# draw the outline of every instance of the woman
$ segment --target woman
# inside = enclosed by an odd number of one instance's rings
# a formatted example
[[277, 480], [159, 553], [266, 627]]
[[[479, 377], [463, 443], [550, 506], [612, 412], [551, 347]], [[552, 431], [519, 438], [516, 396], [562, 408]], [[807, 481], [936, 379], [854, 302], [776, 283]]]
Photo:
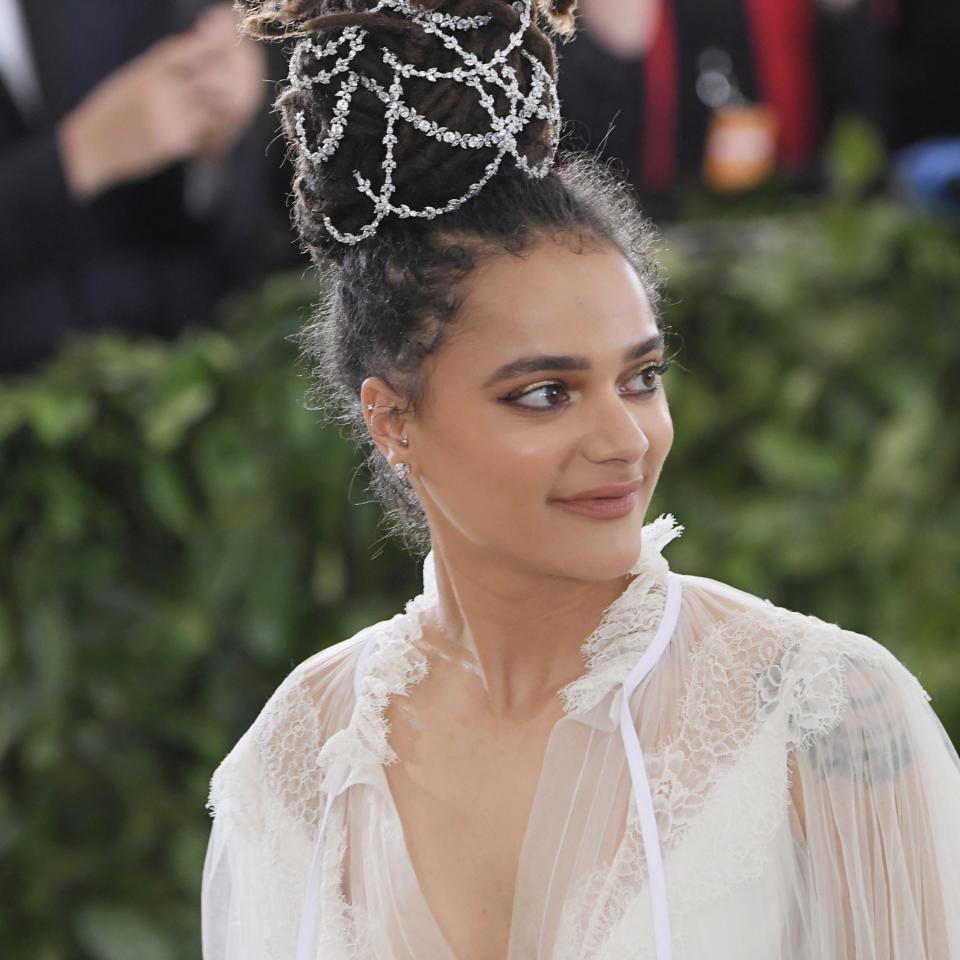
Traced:
[[[297, 160], [295, 217], [307, 251], [333, 269], [330, 301], [303, 341], [317, 365], [317, 395], [368, 444], [373, 485], [396, 529], [424, 558], [422, 592], [401, 612], [311, 656], [293, 670], [214, 774], [209, 803], [215, 817], [203, 878], [204, 960], [374, 958], [485, 960], [548, 958], [943, 959], [960, 955], [960, 760], [916, 679], [876, 641], [709, 579], [671, 572], [661, 550], [682, 531], [670, 515], [642, 522], [674, 435], [662, 375], [669, 361], [658, 317], [652, 233], [623, 184], [587, 156], [556, 156], [555, 53], [528, 0], [290, 2], [249, 10], [248, 29], [267, 37], [300, 36], [278, 107]], [[572, 2], [543, 3], [544, 24], [569, 33]]]

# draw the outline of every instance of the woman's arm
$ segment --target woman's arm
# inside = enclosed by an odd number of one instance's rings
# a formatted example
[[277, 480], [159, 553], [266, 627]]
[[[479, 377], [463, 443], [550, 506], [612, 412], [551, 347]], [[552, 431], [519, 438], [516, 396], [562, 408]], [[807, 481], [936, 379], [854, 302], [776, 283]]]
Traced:
[[859, 960], [866, 957], [888, 960], [950, 960], [960, 956], [960, 759], [918, 681], [892, 656], [879, 662], [851, 662], [845, 673], [848, 701], [840, 724], [805, 750], [791, 755], [793, 805], [804, 836], [802, 854], [806, 889], [801, 906], [809, 953], [821, 960]]

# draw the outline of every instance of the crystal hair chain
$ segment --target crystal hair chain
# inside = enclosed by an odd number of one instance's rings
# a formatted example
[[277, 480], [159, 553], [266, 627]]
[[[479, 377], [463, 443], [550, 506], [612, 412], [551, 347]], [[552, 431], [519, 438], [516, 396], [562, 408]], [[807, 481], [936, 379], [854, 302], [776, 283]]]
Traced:
[[[429, 219], [456, 209], [478, 193], [498, 170], [505, 155], [510, 152], [519, 168], [533, 178], [543, 178], [552, 166], [559, 141], [560, 113], [556, 85], [543, 63], [526, 50], [519, 51], [533, 68], [529, 93], [521, 94], [515, 69], [505, 62], [508, 55], [522, 44], [524, 34], [531, 24], [532, 0], [516, 0], [513, 5], [521, 14], [520, 25], [486, 62], [462, 47], [453, 31], [480, 30], [492, 20], [489, 15], [462, 17], [416, 9], [406, 0], [379, 0], [373, 12], [390, 9], [411, 19], [461, 57], [465, 65], [443, 72], [434, 67], [422, 69], [401, 61], [389, 50], [381, 46], [382, 61], [393, 69], [393, 80], [387, 90], [373, 78], [351, 69], [354, 58], [364, 47], [369, 31], [359, 26], [346, 26], [338, 37], [322, 45], [307, 37], [299, 42], [290, 57], [288, 79], [292, 86], [302, 89], [318, 84], [329, 85], [341, 76], [333, 118], [326, 135], [315, 150], [308, 145], [304, 111], [297, 111], [294, 122], [298, 143], [308, 161], [324, 164], [336, 153], [346, 130], [353, 95], [360, 84], [377, 96], [385, 106], [386, 132], [382, 140], [385, 150], [381, 166], [383, 182], [378, 193], [358, 169], [353, 171], [358, 191], [374, 202], [374, 218], [356, 233], [341, 232], [326, 215], [322, 221], [327, 232], [339, 242], [352, 245], [372, 235], [388, 212], [403, 218], [416, 217]], [[439, 206], [428, 205], [420, 209], [390, 202], [395, 189], [393, 172], [397, 165], [393, 152], [397, 139], [394, 130], [400, 120], [441, 142], [460, 149], [498, 148], [497, 155], [486, 165], [484, 175], [460, 195]], [[489, 116], [491, 130], [484, 134], [455, 131], [425, 117], [404, 99], [402, 79], [415, 76], [432, 81], [451, 79], [477, 90], [480, 104]], [[534, 166], [518, 152], [517, 136], [532, 119], [548, 120], [552, 127], [545, 158]], [[332, 66], [308, 76], [304, 73], [303, 57], [310, 53], [317, 62], [336, 57]], [[504, 91], [510, 106], [503, 116], [496, 112], [492, 87]]]

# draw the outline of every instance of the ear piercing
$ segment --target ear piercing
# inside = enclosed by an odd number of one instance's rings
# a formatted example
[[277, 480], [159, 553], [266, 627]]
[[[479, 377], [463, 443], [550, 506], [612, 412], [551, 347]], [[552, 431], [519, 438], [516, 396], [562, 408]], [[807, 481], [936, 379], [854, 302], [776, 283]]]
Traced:
[[[408, 464], [404, 462], [399, 462], [393, 466], [393, 470], [402, 478], [404, 478], [408, 475], [410, 468]], [[409, 445], [409, 439], [407, 435], [403, 435], [399, 440], [402, 445], [407, 446]], [[376, 406], [372, 403], [368, 403], [366, 407], [367, 411], [373, 411]]]

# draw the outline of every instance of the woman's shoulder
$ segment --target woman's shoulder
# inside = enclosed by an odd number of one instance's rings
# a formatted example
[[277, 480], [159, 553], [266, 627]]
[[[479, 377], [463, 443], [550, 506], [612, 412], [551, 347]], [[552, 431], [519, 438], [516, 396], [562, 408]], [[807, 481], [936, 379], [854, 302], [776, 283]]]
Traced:
[[349, 723], [355, 702], [354, 675], [361, 655], [369, 640], [383, 633], [391, 620], [382, 620], [364, 627], [345, 639], [323, 648], [293, 666], [283, 678], [249, 726], [218, 765], [212, 776], [207, 807], [215, 814], [229, 804], [231, 797], [245, 795], [247, 808], [254, 792], [262, 796], [264, 791], [298, 805], [297, 797], [312, 794], [317, 786], [314, 782], [318, 774], [315, 760], [319, 750], [330, 737]]
[[888, 701], [904, 695], [931, 699], [910, 670], [890, 649], [873, 637], [809, 613], [786, 607], [730, 584], [712, 578], [682, 574], [687, 629], [697, 635], [696, 673], [704, 688], [726, 687], [756, 708], [758, 719], [778, 714], [785, 719], [791, 741], [800, 748], [808, 747], [817, 737], [830, 731], [859, 707], [860, 691], [866, 687], [885, 693]]
[[729, 643], [738, 639], [754, 647], [777, 637], [779, 649], [833, 651], [848, 658], [899, 663], [891, 652], [873, 637], [810, 613], [790, 608], [723, 581], [699, 575], [680, 574], [688, 615], [701, 630]]
[[302, 709], [314, 715], [319, 726], [338, 726], [352, 705], [354, 669], [367, 639], [382, 629], [383, 623], [379, 622], [362, 628], [350, 636], [319, 650], [292, 666], [263, 706], [250, 728], [263, 737], [265, 729], [282, 722]]

